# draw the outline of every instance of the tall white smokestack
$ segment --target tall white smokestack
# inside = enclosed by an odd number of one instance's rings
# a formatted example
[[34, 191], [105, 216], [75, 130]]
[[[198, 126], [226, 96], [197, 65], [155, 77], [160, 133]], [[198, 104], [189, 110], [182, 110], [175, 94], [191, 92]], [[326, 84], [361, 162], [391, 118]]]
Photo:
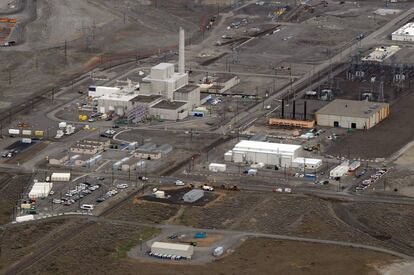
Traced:
[[179, 34], [179, 59], [178, 68], [178, 72], [184, 74], [185, 72], [185, 34], [184, 29], [180, 27]]

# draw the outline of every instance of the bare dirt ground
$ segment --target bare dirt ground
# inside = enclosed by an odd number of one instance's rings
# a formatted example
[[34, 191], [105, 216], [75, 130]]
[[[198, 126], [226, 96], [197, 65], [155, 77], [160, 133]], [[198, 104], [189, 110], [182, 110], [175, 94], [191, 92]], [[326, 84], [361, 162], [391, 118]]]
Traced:
[[[136, 230], [127, 232], [126, 228], [117, 227], [113, 229], [103, 225], [98, 225], [93, 231], [85, 233], [70, 244], [65, 245], [60, 249], [37, 264], [31, 270], [32, 274], [80, 273], [97, 274], [101, 273], [110, 274], [223, 274], [332, 274], [377, 274], [375, 267], [381, 267], [394, 261], [394, 257], [364, 250], [324, 245], [262, 239], [249, 239], [230, 256], [220, 259], [208, 265], [193, 265], [149, 263], [115, 257], [117, 244], [125, 242], [122, 238], [126, 235], [131, 236]], [[116, 231], [110, 238], [101, 234]], [[120, 238], [114, 243], [113, 241], [116, 237]]]
[[8, 174], [1, 174], [0, 177], [0, 220], [0, 224], [8, 223], [12, 220], [13, 209], [16, 205], [16, 201], [20, 198], [22, 193], [29, 183], [30, 175], [22, 175], [24, 176], [16, 175], [15, 176]]
[[67, 220], [69, 221], [61, 220], [56, 220], [47, 222], [25, 225], [15, 228], [2, 229], [0, 238], [1, 242], [0, 271], [8, 267], [13, 263], [19, 261], [24, 256], [32, 253], [40, 248], [48, 245], [53, 242], [56, 237], [69, 231], [74, 229], [74, 228], [82, 223], [82, 221]]
[[347, 155], [348, 150], [350, 151], [351, 157], [374, 158], [379, 158], [388, 157], [403, 147], [404, 145], [413, 140], [414, 134], [414, 122], [411, 118], [412, 106], [414, 103], [414, 94], [410, 93], [401, 97], [392, 107], [390, 111], [390, 116], [379, 124], [367, 131], [357, 131], [340, 140], [341, 142], [334, 143], [332, 147], [328, 149], [328, 154], [337, 156], [342, 155]]

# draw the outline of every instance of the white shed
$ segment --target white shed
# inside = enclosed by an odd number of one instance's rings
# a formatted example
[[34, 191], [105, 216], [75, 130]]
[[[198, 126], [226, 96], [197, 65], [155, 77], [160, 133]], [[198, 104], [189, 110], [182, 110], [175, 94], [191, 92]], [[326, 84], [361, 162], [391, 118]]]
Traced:
[[49, 194], [53, 186], [53, 183], [49, 182], [35, 182], [33, 186], [28, 195], [29, 197], [29, 198], [33, 199], [47, 197]]
[[190, 260], [194, 252], [194, 249], [192, 245], [178, 244], [174, 243], [160, 242], [154, 242], [151, 247], [151, 252], [154, 254], [171, 255], [184, 257]]
[[58, 181], [65, 182], [70, 181], [71, 175], [70, 173], [52, 173], [51, 177], [51, 181]]
[[330, 177], [333, 178], [339, 178], [344, 176], [348, 173], [349, 167], [349, 163], [350, 162], [346, 161], [344, 162], [330, 171]]

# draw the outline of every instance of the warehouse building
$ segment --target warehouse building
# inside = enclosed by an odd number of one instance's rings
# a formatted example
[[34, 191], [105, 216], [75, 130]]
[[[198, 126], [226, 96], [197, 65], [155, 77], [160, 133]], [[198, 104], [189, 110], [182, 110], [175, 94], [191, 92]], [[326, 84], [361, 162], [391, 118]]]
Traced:
[[411, 23], [408, 23], [399, 29], [392, 33], [391, 38], [395, 41], [414, 41], [414, 22], [409, 22]]
[[383, 103], [364, 101], [347, 100], [341, 99], [336, 99], [319, 110], [315, 114], [316, 120], [318, 125], [323, 126], [359, 129], [370, 129], [384, 119], [389, 115], [389, 103]]
[[34, 184], [31, 189], [28, 195], [28, 197], [32, 199], [43, 198], [48, 196], [53, 186], [53, 183], [49, 182], [39, 182], [36, 180], [34, 180]]
[[236, 163], [262, 163], [266, 165], [274, 165], [280, 167], [289, 167], [302, 169], [305, 165], [305, 169], [318, 170], [322, 165], [322, 160], [318, 159], [304, 158], [299, 156], [303, 152], [301, 145], [285, 144], [258, 141], [244, 140], [235, 145], [233, 149], [225, 153], [224, 157], [226, 161], [232, 161]]
[[194, 247], [191, 245], [173, 243], [159, 242], [154, 242], [151, 246], [151, 253], [154, 255], [165, 255], [180, 256], [189, 259], [193, 256], [194, 252]]
[[80, 154], [87, 154], [92, 155], [105, 151], [105, 149], [109, 147], [110, 145], [110, 141], [109, 139], [101, 140], [90, 139], [87, 139], [79, 141], [68, 149], [71, 153]]
[[257, 141], [243, 140], [236, 144], [232, 151], [233, 156], [232, 158], [234, 162], [239, 163], [247, 162], [254, 163], [263, 163], [269, 165], [276, 165], [280, 167], [288, 167], [292, 166], [293, 160], [298, 157], [301, 151], [301, 145], [283, 144]]

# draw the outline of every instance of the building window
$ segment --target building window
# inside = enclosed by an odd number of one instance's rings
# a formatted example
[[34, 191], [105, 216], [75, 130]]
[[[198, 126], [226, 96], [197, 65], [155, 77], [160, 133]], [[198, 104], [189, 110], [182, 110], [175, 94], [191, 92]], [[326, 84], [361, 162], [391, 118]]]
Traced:
[[356, 123], [351, 123], [351, 127], [352, 129], [356, 129]]
[[338, 121], [334, 121], [333, 125], [335, 126], [333, 127], [339, 127], [339, 122]]

